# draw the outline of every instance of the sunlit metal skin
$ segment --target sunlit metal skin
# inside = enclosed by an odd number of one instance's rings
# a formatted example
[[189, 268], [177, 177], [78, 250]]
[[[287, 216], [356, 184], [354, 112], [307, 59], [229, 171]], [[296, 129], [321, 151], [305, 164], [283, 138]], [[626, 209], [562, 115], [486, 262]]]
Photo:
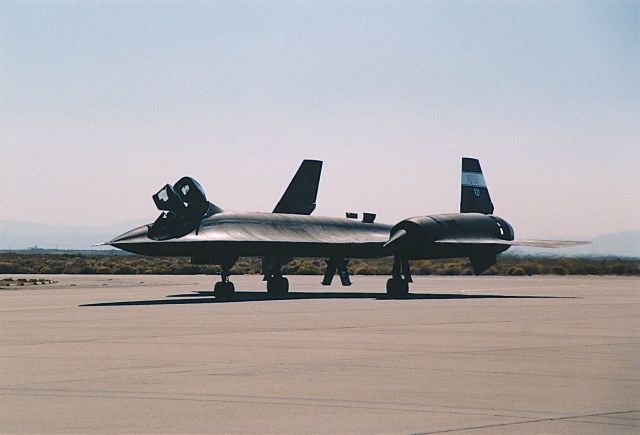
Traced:
[[154, 256], [186, 256], [200, 259], [224, 257], [265, 256], [300, 257], [329, 257], [340, 256], [350, 258], [377, 258], [385, 255], [382, 247], [389, 237], [391, 225], [362, 223], [351, 219], [267, 213], [239, 212], [223, 212], [202, 219], [198, 228], [184, 236], [168, 240], [152, 240], [147, 235], [149, 225], [141, 226], [111, 240], [108, 244], [133, 253]]
[[[376, 223], [369, 224], [351, 219], [296, 215], [282, 215], [270, 213], [222, 212], [203, 219], [197, 229], [182, 237], [166, 240], [152, 240], [147, 235], [150, 224], [133, 229], [111, 240], [108, 244], [132, 253], [153, 256], [183, 256], [201, 258], [260, 256], [273, 255], [295, 257], [312, 257], [377, 258], [392, 255], [396, 252], [403, 252], [403, 256], [409, 259], [466, 257], [473, 253], [501, 253], [510, 246], [498, 244], [498, 240], [513, 240], [513, 229], [504, 219], [480, 214], [446, 214], [409, 218], [394, 226]], [[492, 246], [441, 242], [461, 236], [483, 240], [494, 239], [496, 244]], [[500, 222], [507, 232], [500, 234], [496, 222]]]
[[[402, 252], [404, 257], [411, 260], [428, 258], [433, 259], [468, 257], [476, 255], [495, 255], [508, 249], [509, 244], [499, 244], [500, 241], [514, 241], [513, 229], [510, 224], [500, 217], [475, 213], [455, 213], [407, 218], [392, 227], [389, 239], [385, 247], [393, 252]], [[488, 242], [480, 244], [475, 242], [481, 240]], [[459, 243], [467, 238], [469, 243]], [[447, 239], [454, 243], [446, 243]]]
[[106, 243], [132, 253], [154, 256], [187, 256], [195, 264], [217, 264], [221, 266], [221, 281], [215, 285], [216, 298], [232, 298], [235, 290], [229, 278], [231, 268], [239, 257], [262, 257], [267, 290], [276, 297], [288, 293], [289, 282], [281, 273], [281, 265], [292, 257], [319, 257], [327, 259], [327, 268], [322, 283], [330, 286], [334, 274], [338, 272], [342, 285], [351, 285], [347, 265], [348, 259], [394, 257], [394, 262], [386, 292], [393, 297], [401, 297], [407, 294], [412, 281], [409, 260], [468, 257], [476, 275], [481, 273], [496, 263], [496, 255], [514, 245], [550, 247], [573, 246], [586, 242], [550, 241], [515, 241], [513, 227], [505, 220], [492, 214], [493, 208], [478, 160], [464, 158], [462, 166], [462, 188], [460, 212], [407, 218], [394, 225], [375, 223], [373, 214], [365, 213], [365, 219], [322, 217], [308, 215], [314, 210], [321, 167], [321, 161], [304, 161], [273, 213], [227, 212], [206, 200], [203, 190], [195, 180], [185, 176], [173, 186], [167, 185], [154, 195], [154, 201], [163, 214], [153, 223], [135, 228]]

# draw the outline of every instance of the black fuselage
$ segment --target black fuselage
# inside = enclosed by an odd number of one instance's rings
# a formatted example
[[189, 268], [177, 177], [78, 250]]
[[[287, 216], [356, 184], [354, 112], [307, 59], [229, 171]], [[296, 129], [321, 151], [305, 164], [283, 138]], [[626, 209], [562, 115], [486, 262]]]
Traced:
[[439, 243], [444, 240], [469, 239], [484, 239], [513, 240], [513, 230], [507, 222], [497, 216], [474, 213], [458, 213], [416, 217], [403, 220], [395, 226], [376, 223], [367, 223], [353, 219], [271, 213], [221, 212], [202, 219], [192, 231], [183, 236], [166, 240], [152, 240], [148, 235], [150, 225], [141, 226], [119, 236], [108, 244], [133, 253], [154, 256], [189, 256], [197, 263], [217, 263], [220, 258], [256, 256], [366, 258], [393, 256], [394, 251], [384, 246], [394, 232], [404, 228], [409, 235], [403, 247], [404, 257], [411, 259], [449, 258], [500, 253], [507, 249], [507, 245], [478, 245], [459, 243]]

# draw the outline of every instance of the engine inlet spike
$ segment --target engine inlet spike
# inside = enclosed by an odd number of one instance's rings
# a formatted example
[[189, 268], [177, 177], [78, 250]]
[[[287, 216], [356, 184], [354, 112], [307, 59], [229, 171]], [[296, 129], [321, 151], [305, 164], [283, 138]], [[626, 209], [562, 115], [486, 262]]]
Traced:
[[383, 245], [383, 248], [391, 247], [407, 235], [407, 231], [403, 229], [401, 229], [396, 232], [390, 236], [389, 240]]

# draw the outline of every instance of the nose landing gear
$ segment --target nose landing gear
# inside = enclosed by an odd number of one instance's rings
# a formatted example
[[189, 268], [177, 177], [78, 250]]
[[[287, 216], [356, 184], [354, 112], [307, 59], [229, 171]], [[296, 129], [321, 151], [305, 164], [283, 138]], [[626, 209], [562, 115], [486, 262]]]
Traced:
[[233, 283], [229, 279], [230, 274], [229, 272], [229, 268], [223, 265], [221, 273], [221, 281], [216, 283], [214, 286], [214, 296], [218, 299], [233, 299], [235, 295], [235, 288]]

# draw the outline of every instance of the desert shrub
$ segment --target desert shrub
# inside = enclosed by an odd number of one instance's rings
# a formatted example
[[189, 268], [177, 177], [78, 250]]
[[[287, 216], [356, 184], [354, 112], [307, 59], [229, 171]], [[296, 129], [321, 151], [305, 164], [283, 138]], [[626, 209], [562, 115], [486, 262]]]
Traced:
[[79, 269], [79, 273], [82, 274], [94, 274], [96, 273], [96, 269], [95, 268], [88, 265], [84, 265]]
[[123, 264], [122, 265], [118, 265], [113, 268], [112, 273], [117, 274], [134, 274], [135, 270], [134, 268], [129, 265]]
[[624, 275], [629, 274], [630, 271], [626, 264], [616, 264], [611, 267], [611, 272], [616, 275]]
[[444, 274], [449, 276], [460, 275], [460, 270], [458, 267], [454, 266], [449, 266], [451, 267], [446, 268]]
[[[57, 274], [61, 273], [138, 274], [219, 274], [220, 267], [216, 265], [192, 265], [189, 258], [148, 257], [132, 255], [100, 254], [40, 254], [0, 253], [0, 273], [7, 274], [11, 273], [26, 274], [46, 273]], [[640, 275], [640, 259], [523, 257], [503, 255], [497, 264], [482, 274], [487, 275], [520, 275], [522, 269], [526, 275], [547, 274], [565, 275], [570, 274], [591, 274]], [[464, 275], [473, 273], [466, 259], [452, 259], [450, 260], [411, 260], [411, 267], [414, 275]], [[390, 275], [393, 263], [393, 258], [380, 259], [352, 259], [349, 263], [349, 269], [352, 274], [368, 275]], [[296, 258], [284, 267], [284, 272], [292, 274], [323, 274], [326, 267], [325, 259]], [[237, 261], [232, 270], [233, 274], [255, 274], [261, 272], [261, 258], [242, 258]]]
[[316, 274], [316, 269], [310, 266], [301, 266], [303, 267], [299, 267], [297, 271], [297, 274], [304, 275], [312, 275]]
[[510, 267], [509, 267], [506, 273], [507, 275], [514, 276], [523, 276], [527, 274], [524, 268], [512, 266]]
[[208, 265], [203, 268], [202, 273], [208, 275], [212, 275], [220, 273], [220, 267], [215, 265]]
[[15, 270], [16, 269], [15, 264], [7, 262], [0, 262], [0, 273], [16, 273]]
[[599, 271], [597, 267], [593, 265], [582, 265], [584, 266], [577, 265], [579, 266], [572, 267], [571, 272], [572, 274], [587, 275], [595, 275], [599, 274]]
[[522, 265], [522, 269], [523, 268], [526, 275], [536, 275], [540, 273], [540, 266], [534, 263], [527, 262]]
[[476, 274], [475, 273], [471, 267], [463, 267], [461, 271], [461, 275], [465, 275], [467, 276], [472, 275]]
[[567, 268], [563, 266], [557, 265], [558, 266], [553, 266], [551, 269], [551, 273], [555, 275], [566, 275], [569, 273], [568, 272]]
[[417, 267], [412, 267], [412, 272], [417, 275], [431, 275], [432, 273], [432, 268], [427, 265], [419, 264], [421, 265], [417, 265]]

